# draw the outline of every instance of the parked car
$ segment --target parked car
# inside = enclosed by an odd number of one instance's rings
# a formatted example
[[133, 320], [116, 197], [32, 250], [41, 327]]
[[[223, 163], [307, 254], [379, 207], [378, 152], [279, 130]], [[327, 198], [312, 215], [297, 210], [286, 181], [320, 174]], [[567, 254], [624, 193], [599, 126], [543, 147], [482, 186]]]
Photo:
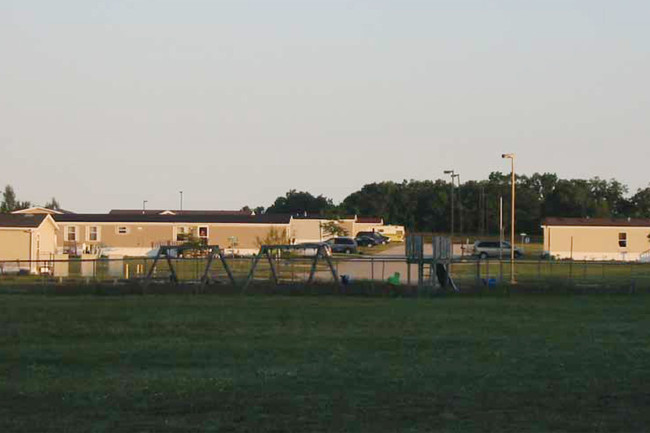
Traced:
[[363, 247], [372, 247], [381, 243], [378, 240], [374, 238], [369, 236], [364, 235], [362, 236], [358, 236], [355, 238], [355, 242], [356, 240], [358, 246]]
[[327, 240], [327, 241], [333, 253], [344, 253], [348, 254], [353, 253], [358, 253], [358, 248], [357, 243], [354, 238], [344, 237], [338, 237]]
[[377, 232], [365, 231], [361, 231], [356, 234], [357, 238], [363, 236], [371, 237], [372, 238], [376, 240], [378, 244], [386, 244], [390, 242], [390, 238], [381, 234]]
[[324, 247], [322, 252], [327, 256], [331, 256], [332, 252], [329, 244], [324, 242], [323, 243], [315, 242], [311, 242], [307, 243], [297, 244], [305, 249], [299, 249], [295, 251], [295, 254], [308, 257], [312, 257], [316, 255], [320, 247]]
[[[504, 242], [501, 244], [501, 248], [499, 248], [499, 241], [475, 241], [474, 244], [474, 255], [479, 257], [483, 259], [490, 257], [499, 257], [499, 253], [501, 251], [502, 257], [506, 258], [510, 257], [510, 242]], [[518, 258], [522, 257], [525, 251], [518, 247], [515, 247], [515, 257]]]
[[[502, 257], [506, 258], [510, 257], [511, 250], [511, 246], [509, 242], [502, 242], [500, 247], [500, 241], [476, 241], [474, 245], [474, 255], [481, 258], [495, 257], [499, 257], [501, 252]], [[514, 252], [515, 257], [519, 258], [523, 256], [523, 251], [520, 247], [515, 247]]]

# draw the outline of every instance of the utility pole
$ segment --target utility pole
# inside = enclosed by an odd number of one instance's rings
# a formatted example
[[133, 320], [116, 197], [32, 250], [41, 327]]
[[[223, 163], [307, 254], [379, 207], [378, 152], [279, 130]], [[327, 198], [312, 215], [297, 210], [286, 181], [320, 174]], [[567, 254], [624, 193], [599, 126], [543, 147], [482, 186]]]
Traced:
[[461, 192], [461, 183], [460, 174], [455, 174], [456, 177], [458, 181], [458, 189], [457, 193], [458, 197], [458, 202], [459, 222], [460, 226], [459, 228], [459, 232], [461, 235], [464, 233], [463, 218], [463, 206]]
[[183, 191], [179, 191], [180, 197], [180, 213], [182, 213], [183, 207]]
[[511, 230], [510, 247], [511, 277], [511, 284], [516, 284], [514, 254], [515, 256], [515, 201], [516, 197], [515, 184], [515, 167], [514, 163], [515, 159], [515, 154], [512, 153], [508, 154], [502, 154], [502, 158], [511, 160]]
[[504, 238], [503, 217], [503, 198], [501, 195], [499, 198], [499, 240], [500, 244], [499, 251], [499, 259], [502, 260], [502, 253]]
[[148, 200], [143, 200], [142, 211], [143, 214], [145, 214], [146, 208], [146, 202], [147, 204]]
[[454, 218], [454, 180], [455, 174], [454, 170], [446, 170], [442, 173], [446, 174], [450, 174], [451, 176], [451, 202], [450, 207], [451, 215], [451, 219], [450, 236], [452, 244], [453, 246], [454, 227], [455, 229]]

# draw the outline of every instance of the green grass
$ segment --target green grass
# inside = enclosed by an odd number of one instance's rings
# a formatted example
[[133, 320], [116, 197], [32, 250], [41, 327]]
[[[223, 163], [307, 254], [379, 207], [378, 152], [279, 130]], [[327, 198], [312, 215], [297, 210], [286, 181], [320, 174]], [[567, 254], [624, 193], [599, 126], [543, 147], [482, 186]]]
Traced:
[[0, 299], [0, 432], [84, 431], [108, 432], [229, 431], [260, 432], [356, 431], [373, 432], [418, 431], [641, 431], [650, 429], [650, 295], [536, 296], [455, 296], [421, 299], [308, 296], [52, 296], [3, 294]]

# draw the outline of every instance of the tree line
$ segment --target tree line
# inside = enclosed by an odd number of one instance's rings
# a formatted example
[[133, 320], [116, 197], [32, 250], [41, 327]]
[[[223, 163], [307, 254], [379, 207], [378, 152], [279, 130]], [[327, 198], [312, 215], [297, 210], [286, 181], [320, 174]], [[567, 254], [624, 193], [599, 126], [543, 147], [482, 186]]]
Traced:
[[[318, 215], [335, 218], [353, 215], [382, 217], [387, 223], [403, 225], [409, 230], [423, 232], [448, 232], [450, 228], [452, 187], [449, 181], [439, 180], [414, 180], [398, 182], [386, 181], [367, 184], [337, 204], [330, 198], [321, 195], [315, 196], [308, 192], [292, 190], [279, 197], [267, 208], [260, 206], [253, 209], [257, 214], [269, 214]], [[650, 218], [650, 187], [637, 190], [633, 195], [628, 195], [628, 187], [615, 179], [606, 180], [596, 177], [589, 179], [563, 179], [552, 173], [535, 173], [531, 176], [521, 175], [516, 176], [516, 209], [517, 231], [532, 234], [541, 234], [540, 224], [545, 217], [577, 217]], [[486, 180], [470, 181], [454, 187], [455, 223], [454, 231], [458, 233], [477, 234], [497, 234], [499, 227], [499, 198], [503, 197], [503, 212], [506, 225], [510, 218], [510, 175], [493, 171]], [[0, 214], [30, 207], [30, 201], [19, 201], [12, 186], [7, 185], [3, 191]], [[57, 210], [61, 209], [57, 200], [53, 197], [44, 207]]]
[[[2, 194], [2, 200], [0, 203], [0, 214], [5, 213], [10, 213], [14, 211], [28, 208], [32, 206], [31, 201], [22, 201], [18, 200], [15, 191], [11, 185], [6, 185]], [[50, 201], [45, 204], [43, 207], [54, 210], [61, 210], [60, 205], [54, 196]]]
[[[387, 223], [403, 225], [409, 230], [425, 232], [446, 232], [450, 230], [452, 186], [450, 182], [439, 179], [422, 181], [416, 180], [397, 182], [388, 181], [367, 184], [337, 204], [323, 195], [315, 196], [308, 192], [292, 190], [277, 198], [267, 210], [261, 207], [255, 208], [257, 213], [277, 214], [282, 213], [320, 215], [338, 218], [348, 215], [381, 216]], [[562, 179], [552, 173], [536, 173], [530, 176], [520, 174], [516, 178], [516, 209], [517, 231], [532, 234], [541, 234], [540, 224], [545, 217], [611, 217], [615, 218], [634, 217], [650, 218], [650, 187], [645, 188], [628, 197], [628, 187], [615, 179], [607, 180], [596, 177], [589, 179]], [[470, 181], [454, 187], [455, 232], [471, 234], [497, 234], [499, 229], [499, 199], [503, 198], [503, 212], [505, 225], [510, 221], [510, 175], [493, 171], [486, 180]]]

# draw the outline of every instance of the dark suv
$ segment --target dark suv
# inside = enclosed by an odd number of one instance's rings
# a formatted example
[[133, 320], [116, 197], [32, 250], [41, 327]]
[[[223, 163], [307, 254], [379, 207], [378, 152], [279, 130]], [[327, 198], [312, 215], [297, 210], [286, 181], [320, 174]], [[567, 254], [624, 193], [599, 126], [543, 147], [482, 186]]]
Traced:
[[377, 232], [365, 231], [359, 231], [356, 236], [357, 238], [364, 237], [369, 237], [376, 240], [377, 244], [386, 244], [391, 241], [390, 240], [389, 238]]
[[356, 236], [355, 241], [356, 241], [358, 246], [361, 247], [372, 247], [380, 244], [380, 241], [379, 241], [373, 237], [371, 237], [366, 235]]
[[327, 242], [330, 246], [332, 253], [344, 253], [348, 254], [353, 253], [357, 253], [358, 251], [357, 243], [354, 239], [347, 237], [338, 237], [327, 240]]

